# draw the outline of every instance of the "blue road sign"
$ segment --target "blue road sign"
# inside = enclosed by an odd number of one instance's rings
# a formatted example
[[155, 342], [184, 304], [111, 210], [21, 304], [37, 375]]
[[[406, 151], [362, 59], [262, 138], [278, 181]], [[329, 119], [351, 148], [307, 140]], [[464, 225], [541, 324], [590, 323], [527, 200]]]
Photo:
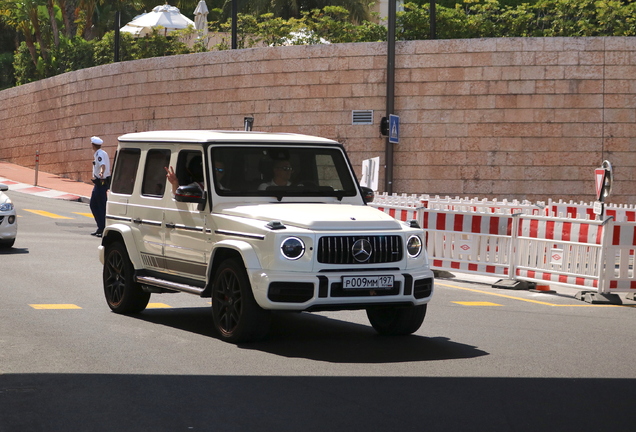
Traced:
[[399, 143], [399, 116], [391, 114], [389, 117], [389, 142], [392, 143]]

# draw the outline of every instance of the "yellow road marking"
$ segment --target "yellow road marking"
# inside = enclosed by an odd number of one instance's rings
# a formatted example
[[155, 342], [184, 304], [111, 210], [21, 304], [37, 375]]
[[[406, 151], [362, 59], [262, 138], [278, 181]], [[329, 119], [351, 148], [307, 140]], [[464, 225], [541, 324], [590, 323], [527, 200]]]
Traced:
[[480, 301], [455, 301], [451, 302], [454, 303], [467, 306], [503, 306], [500, 304], [490, 302]]
[[30, 306], [35, 309], [80, 309], [82, 308], [78, 306], [73, 304], [31, 304], [28, 306]]
[[166, 308], [170, 308], [172, 307], [168, 305], [163, 303], [148, 303], [147, 308], [148, 309], [155, 309]]
[[26, 211], [43, 216], [56, 219], [72, 219], [74, 218], [59, 215], [52, 213], [40, 210], [24, 209]]
[[72, 213], [87, 217], [92, 218], [94, 218], [93, 214], [91, 213], [75, 212]]
[[633, 307], [636, 305], [615, 305], [593, 304], [557, 304], [541, 301], [517, 297], [504, 294], [497, 293], [491, 292], [470, 288], [436, 282], [436, 285], [438, 285], [468, 291], [510, 299], [526, 302], [549, 306], [562, 307]]

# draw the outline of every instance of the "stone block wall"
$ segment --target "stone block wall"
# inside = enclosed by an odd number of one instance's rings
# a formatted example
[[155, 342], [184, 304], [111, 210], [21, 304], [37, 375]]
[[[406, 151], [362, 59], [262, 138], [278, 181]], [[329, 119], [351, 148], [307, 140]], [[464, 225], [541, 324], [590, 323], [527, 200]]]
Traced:
[[[594, 200], [594, 169], [606, 159], [614, 165], [615, 183], [610, 202], [636, 204], [635, 177], [636, 40], [632, 38], [507, 38], [501, 39], [444, 40], [398, 42], [396, 49], [395, 113], [400, 116], [400, 143], [394, 145], [394, 192], [441, 195], [538, 200], [555, 199]], [[379, 133], [379, 124], [386, 107], [386, 43], [363, 43], [313, 46], [270, 47], [166, 57], [113, 64], [73, 72], [0, 92], [0, 159], [32, 168], [36, 150], [40, 151], [40, 169], [81, 181], [89, 181], [92, 152], [88, 139], [95, 134], [105, 139], [104, 149], [114, 156], [117, 136], [129, 132], [166, 129], [242, 129], [244, 116], [255, 116], [254, 130], [295, 132], [334, 138], [344, 144], [359, 174], [362, 160], [380, 155], [383, 166], [386, 141]], [[373, 110], [373, 125], [352, 125], [352, 110]], [[381, 168], [380, 191], [385, 189]]]

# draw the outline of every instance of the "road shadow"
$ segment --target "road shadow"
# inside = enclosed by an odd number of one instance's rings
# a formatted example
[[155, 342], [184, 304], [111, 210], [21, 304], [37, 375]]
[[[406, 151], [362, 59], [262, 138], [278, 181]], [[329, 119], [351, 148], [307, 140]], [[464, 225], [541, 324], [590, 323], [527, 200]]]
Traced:
[[0, 255], [11, 255], [28, 254], [30, 249], [26, 248], [18, 248], [14, 247], [8, 248], [0, 247]]
[[[78, 431], [87, 432], [178, 431], [251, 432], [255, 431], [352, 432], [396, 431], [433, 432], [441, 431], [536, 432], [629, 431], [635, 428], [629, 412], [633, 410], [635, 379], [425, 377], [363, 377], [259, 376], [100, 374], [0, 374], [0, 428], [1, 432]], [[605, 401], [605, 406], [599, 406], [599, 401]]]
[[[473, 346], [457, 342], [444, 337], [425, 337], [417, 335], [389, 337], [378, 335], [370, 326], [358, 324], [309, 313], [274, 313], [272, 321], [272, 327], [266, 339], [262, 341], [237, 345], [242, 349], [255, 350], [290, 358], [298, 358], [337, 363], [387, 363], [429, 361], [474, 358], [490, 354]], [[211, 337], [219, 337], [212, 325], [211, 308], [176, 308], [172, 309], [149, 309], [134, 317], [145, 321]]]

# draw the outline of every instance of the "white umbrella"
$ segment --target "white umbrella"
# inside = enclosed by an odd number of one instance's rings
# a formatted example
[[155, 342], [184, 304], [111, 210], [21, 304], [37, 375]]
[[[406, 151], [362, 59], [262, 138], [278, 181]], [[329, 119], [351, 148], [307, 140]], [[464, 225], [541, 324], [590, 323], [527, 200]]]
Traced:
[[178, 8], [166, 4], [157, 6], [150, 12], [142, 14], [136, 17], [119, 30], [130, 33], [137, 37], [144, 36], [151, 33], [153, 28], [160, 27], [164, 28], [164, 34], [176, 30], [184, 29], [190, 26], [195, 26], [195, 22], [181, 14]]
[[194, 12], [195, 24], [195, 28], [200, 32], [200, 37], [206, 37], [208, 30], [207, 20], [207, 16], [209, 11], [206, 4], [205, 0], [200, 0], [196, 7]]

